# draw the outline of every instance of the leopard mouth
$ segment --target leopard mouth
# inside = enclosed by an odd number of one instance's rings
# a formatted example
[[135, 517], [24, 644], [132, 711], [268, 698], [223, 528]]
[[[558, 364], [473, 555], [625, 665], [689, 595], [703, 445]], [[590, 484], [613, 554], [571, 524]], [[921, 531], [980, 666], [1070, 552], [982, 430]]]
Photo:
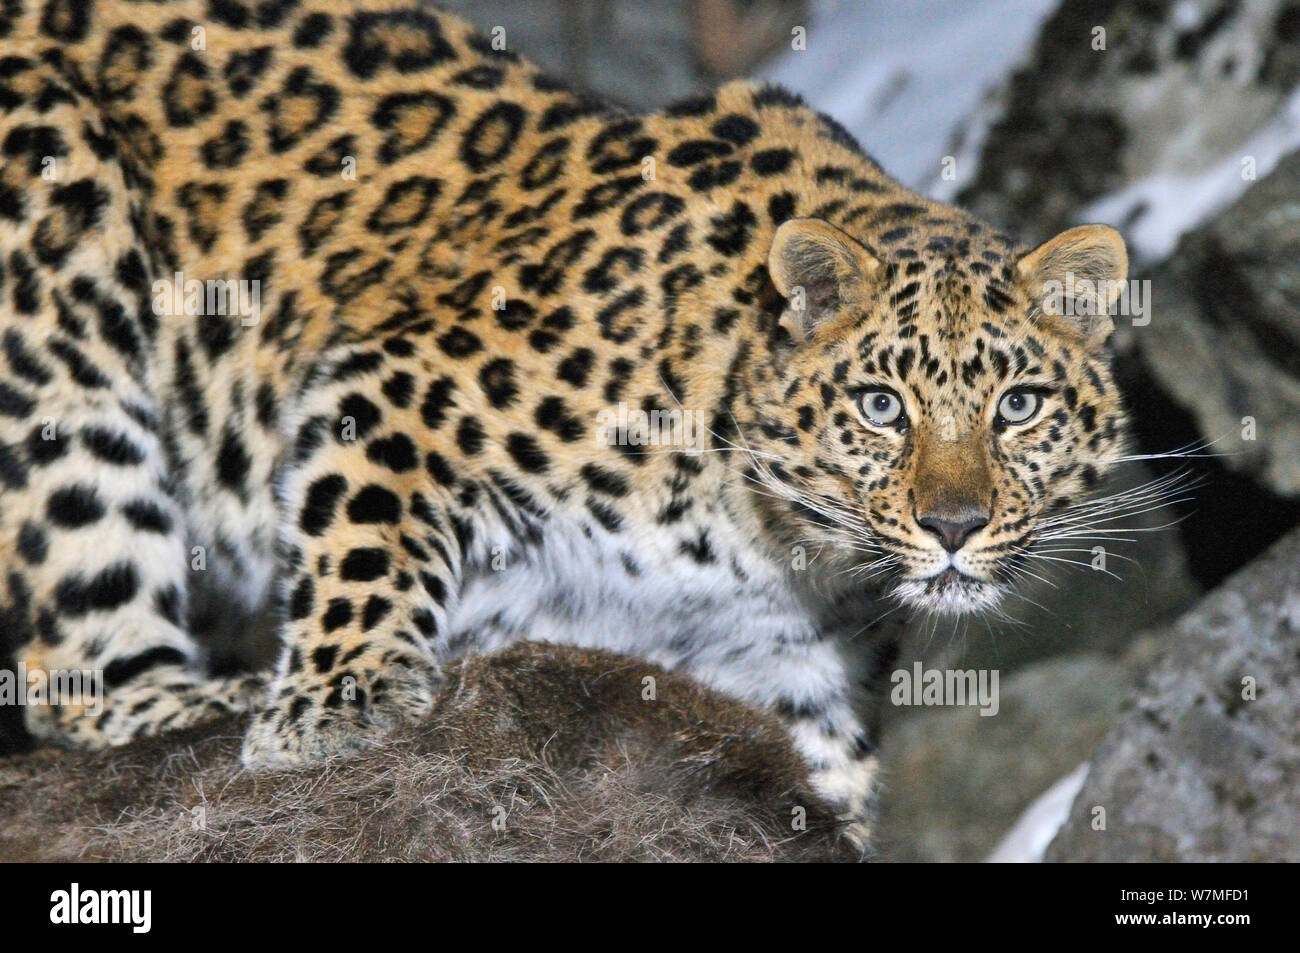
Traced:
[[902, 602], [915, 608], [938, 614], [955, 616], [992, 609], [1000, 602], [1005, 592], [1005, 587], [997, 583], [981, 580], [962, 572], [955, 567], [949, 566], [937, 574], [921, 579], [902, 580], [895, 585], [893, 595]]

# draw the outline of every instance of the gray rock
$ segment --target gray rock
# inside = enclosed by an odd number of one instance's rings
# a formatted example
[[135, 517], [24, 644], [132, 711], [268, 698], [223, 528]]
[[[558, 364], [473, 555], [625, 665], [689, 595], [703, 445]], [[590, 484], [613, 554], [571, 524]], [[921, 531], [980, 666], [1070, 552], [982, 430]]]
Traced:
[[1000, 679], [1000, 710], [992, 717], [980, 716], [975, 708], [908, 709], [895, 717], [885, 731], [883, 742], [884, 791], [879, 829], [884, 859], [895, 861], [981, 861], [1022, 812], [1046, 788], [1089, 758], [1111, 723], [1131, 685], [1131, 673], [1121, 662], [1086, 653], [1043, 661]]
[[[1100, 747], [1067, 822], [1048, 849], [1048, 861], [1300, 861], [1300, 532], [1294, 531], [1263, 556], [1229, 580], [1165, 633], [1156, 633], [1165, 648]], [[1093, 830], [1094, 810], [1105, 810], [1105, 830]], [[1255, 698], [1243, 697], [1248, 678], [1253, 680]]]
[[575, 86], [636, 109], [651, 109], [699, 90], [703, 85], [693, 66], [691, 20], [686, 0], [644, 0], [640, 3], [598, 2], [587, 0], [443, 0], [437, 5], [466, 18], [488, 34], [495, 28], [504, 28], [507, 47]]
[[1288, 155], [1271, 174], [1255, 184], [1238, 202], [1181, 241], [1172, 259], [1149, 274], [1153, 312], [1149, 325], [1122, 330], [1121, 346], [1134, 346], [1162, 388], [1195, 416], [1201, 432], [1231, 468], [1242, 470], [1281, 495], [1300, 495], [1300, 154]]
[[[985, 113], [996, 117], [983, 132], [974, 175], [957, 194], [957, 201], [1029, 240], [1041, 240], [1075, 223], [1088, 204], [1140, 182], [1195, 178], [1221, 166], [1237, 164], [1254, 136], [1272, 123], [1300, 79], [1300, 9], [1285, 0], [1101, 0], [1089, 3], [1062, 3], [1045, 25], [1030, 57], [991, 98]], [[1163, 234], [1162, 216], [1150, 207], [1150, 196], [1137, 192], [1111, 209], [1106, 219], [1140, 240], [1139, 246], [1172, 244], [1177, 234]], [[1182, 189], [1162, 206], [1165, 216], [1193, 209], [1198, 197]], [[971, 129], [965, 135], [978, 141], [981, 130]]]

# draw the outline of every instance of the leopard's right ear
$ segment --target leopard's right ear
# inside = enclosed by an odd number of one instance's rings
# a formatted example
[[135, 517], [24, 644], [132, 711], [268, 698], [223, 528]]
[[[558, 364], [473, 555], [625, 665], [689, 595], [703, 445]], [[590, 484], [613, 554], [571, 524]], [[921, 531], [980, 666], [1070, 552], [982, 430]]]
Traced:
[[852, 237], [829, 223], [818, 219], [792, 219], [783, 223], [776, 231], [769, 255], [768, 266], [773, 285], [789, 304], [782, 322], [796, 341], [806, 340], [821, 326], [867, 294], [869, 288], [884, 272], [884, 264]]

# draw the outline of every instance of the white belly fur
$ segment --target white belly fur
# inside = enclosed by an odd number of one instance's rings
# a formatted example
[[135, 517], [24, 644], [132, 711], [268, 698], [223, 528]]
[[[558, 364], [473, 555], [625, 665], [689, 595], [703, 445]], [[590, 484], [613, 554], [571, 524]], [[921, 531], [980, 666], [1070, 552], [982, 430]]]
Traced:
[[[498, 560], [501, 569], [493, 571], [490, 556], [469, 571], [451, 621], [450, 655], [496, 651], [521, 638], [604, 649], [638, 657], [672, 668], [682, 667], [712, 686], [759, 705], [780, 697], [821, 695], [829, 685], [844, 685], [845, 664], [838, 651], [816, 639], [816, 622], [783, 573], [735, 540], [709, 536], [717, 560], [704, 566], [676, 550], [676, 538], [662, 532], [608, 534], [597, 527], [589, 537], [578, 524], [561, 520], [547, 523], [541, 543]], [[631, 554], [641, 574], [629, 574], [621, 556]], [[732, 571], [733, 559], [744, 570], [744, 580]]]

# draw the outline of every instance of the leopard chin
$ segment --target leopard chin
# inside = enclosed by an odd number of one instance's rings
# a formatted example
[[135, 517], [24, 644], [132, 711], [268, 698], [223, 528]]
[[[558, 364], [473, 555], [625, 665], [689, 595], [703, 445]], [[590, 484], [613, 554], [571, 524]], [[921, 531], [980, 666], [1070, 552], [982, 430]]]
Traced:
[[975, 579], [950, 566], [938, 574], [922, 579], [908, 579], [897, 582], [892, 593], [895, 598], [912, 608], [943, 616], [958, 616], [995, 609], [1007, 592], [1006, 585]]

